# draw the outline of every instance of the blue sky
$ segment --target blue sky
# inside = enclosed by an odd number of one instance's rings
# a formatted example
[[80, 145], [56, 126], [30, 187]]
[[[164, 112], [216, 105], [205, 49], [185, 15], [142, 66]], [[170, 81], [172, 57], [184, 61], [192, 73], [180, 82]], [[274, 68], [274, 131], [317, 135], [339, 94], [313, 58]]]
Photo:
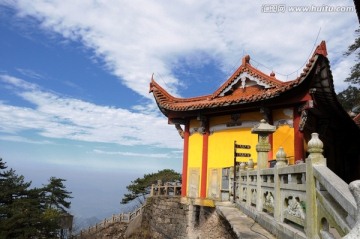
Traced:
[[348, 86], [343, 82], [354, 62], [354, 57], [343, 57], [343, 53], [355, 38], [354, 32], [359, 25], [355, 11], [289, 12], [289, 4], [296, 6], [353, 6], [353, 0], [286, 1], [280, 0], [275, 4], [285, 6], [284, 12], [270, 13], [263, 11], [274, 1], [147, 1], [143, 0], [125, 1], [91, 1], [87, 0], [21, 1], [0, 0], [0, 157], [35, 186], [44, 185], [51, 176], [67, 179], [66, 185], [74, 197], [71, 210], [76, 216], [105, 218], [122, 210], [119, 203], [127, 185], [137, 177], [166, 168], [170, 168], [180, 172], [182, 163], [182, 140], [173, 126], [167, 124], [166, 118], [161, 114], [148, 90], [152, 73], [157, 82], [174, 95], [182, 98], [213, 93], [241, 63], [241, 58], [246, 54], [250, 55], [254, 66], [267, 73], [274, 71], [280, 80], [291, 80], [297, 77], [315, 46], [322, 40], [326, 41], [336, 89], [339, 93]]

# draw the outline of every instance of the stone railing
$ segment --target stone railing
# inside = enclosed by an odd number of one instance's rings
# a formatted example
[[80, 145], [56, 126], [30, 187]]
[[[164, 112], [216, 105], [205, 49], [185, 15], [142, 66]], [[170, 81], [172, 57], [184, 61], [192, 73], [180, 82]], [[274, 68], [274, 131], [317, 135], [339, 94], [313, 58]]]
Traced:
[[161, 180], [158, 180], [157, 184], [152, 184], [150, 194], [150, 196], [180, 196], [181, 194], [181, 183], [173, 182], [167, 182], [163, 184]]
[[73, 238], [81, 238], [86, 235], [92, 234], [114, 223], [122, 222], [123, 223], [129, 223], [134, 220], [137, 216], [141, 215], [143, 211], [145, 205], [143, 205], [138, 208], [132, 212], [127, 213], [113, 214], [111, 217], [107, 218], [93, 226], [89, 227], [86, 229], [81, 230], [79, 234]]
[[239, 166], [236, 188], [236, 205], [256, 221], [279, 238], [340, 238], [346, 235], [348, 239], [352, 238], [359, 238], [360, 216], [357, 212], [356, 202], [350, 189], [353, 191], [360, 190], [360, 181], [356, 181], [349, 185], [332, 172], [326, 165], [326, 160], [322, 154], [323, 145], [319, 138], [317, 133], [313, 133], [312, 138], [308, 143], [308, 149], [309, 155], [305, 163], [301, 163], [294, 165], [286, 165], [286, 154], [281, 147], [276, 155], [277, 162], [274, 168], [247, 168], [243, 165]]

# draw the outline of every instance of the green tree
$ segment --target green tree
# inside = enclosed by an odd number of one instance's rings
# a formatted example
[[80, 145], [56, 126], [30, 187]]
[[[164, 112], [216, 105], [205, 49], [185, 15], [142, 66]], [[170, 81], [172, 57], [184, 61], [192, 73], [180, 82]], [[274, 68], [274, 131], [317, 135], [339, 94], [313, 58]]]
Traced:
[[341, 92], [337, 95], [339, 102], [341, 103], [345, 110], [349, 111], [353, 108], [360, 105], [360, 87], [359, 89], [360, 83], [360, 28], [355, 31], [355, 33], [357, 36], [353, 44], [350, 45], [344, 55], [347, 56], [354, 54], [356, 55], [355, 61], [356, 61], [355, 65], [351, 67], [351, 71], [350, 74], [344, 81], [349, 83], [349, 84], [348, 88]]
[[6, 164], [0, 159], [0, 239], [27, 238], [59, 238], [60, 232], [60, 219], [66, 208], [70, 208], [70, 203], [65, 200], [71, 198], [70, 193], [66, 189], [62, 182], [66, 180], [51, 177], [49, 181], [50, 183], [42, 188], [30, 188], [32, 182], [26, 182], [23, 175], [17, 175], [15, 170], [11, 169], [7, 170]]
[[360, 88], [355, 87], [350, 85], [347, 89], [339, 93], [337, 96], [338, 99], [341, 104], [346, 111], [351, 111], [354, 106], [360, 105]]
[[46, 238], [54, 236], [58, 237], [61, 233], [61, 220], [63, 216], [67, 213], [67, 209], [70, 209], [71, 202], [66, 200], [72, 199], [71, 192], [67, 191], [65, 185], [63, 184], [66, 180], [61, 178], [51, 177], [48, 184], [43, 186], [41, 196], [42, 194], [42, 201], [44, 208], [43, 214], [43, 218], [46, 222], [46, 228], [45, 232], [47, 232]]
[[71, 199], [71, 192], [67, 191], [65, 185], [62, 183], [66, 181], [67, 180], [61, 178], [51, 177], [48, 184], [43, 186], [44, 197], [45, 207], [48, 209], [54, 209], [59, 211], [60, 212], [67, 212], [67, 210], [65, 210], [70, 208], [71, 203], [70, 201], [66, 201], [67, 199]]
[[[1, 159], [0, 157], [0, 170], [3, 170], [7, 168], [7, 167], [3, 161], [2, 157]], [[2, 175], [0, 171], [0, 173], [0, 178]]]
[[[38, 219], [40, 214], [39, 205], [39, 194], [34, 190], [29, 189], [31, 182], [25, 182], [23, 175], [17, 175], [15, 170], [9, 169], [0, 173], [0, 238], [31, 238], [39, 233], [36, 225], [42, 224]], [[1, 169], [6, 169], [5, 163], [1, 162]]]
[[146, 174], [141, 178], [137, 178], [137, 179], [133, 181], [126, 187], [129, 193], [124, 194], [123, 198], [122, 199], [121, 204], [126, 204], [133, 201], [133, 200], [137, 199], [141, 205], [144, 201], [146, 197], [150, 192], [151, 186], [152, 184], [156, 184], [159, 179], [163, 182], [171, 182], [180, 181], [181, 179], [181, 175], [173, 170], [171, 169], [165, 169], [160, 171], [156, 173]]
[[343, 54], [346, 56], [353, 55], [351, 54], [356, 54], [356, 62], [357, 62], [351, 69], [350, 77], [346, 78], [345, 82], [350, 82], [348, 83], [360, 85], [360, 28], [356, 30], [355, 33], [357, 36], [354, 43], [349, 46], [347, 51]]
[[[3, 222], [4, 227], [1, 233], [5, 233], [4, 238], [38, 238], [42, 235], [48, 235], [47, 230], [46, 232], [48, 222], [42, 217], [42, 211], [39, 207], [40, 203], [39, 190], [37, 189], [30, 189], [26, 192], [26, 196], [17, 199], [13, 201], [13, 203], [7, 206], [7, 210], [11, 213]], [[52, 237], [45, 237], [48, 238], [54, 238]], [[55, 232], [55, 230], [52, 231]]]

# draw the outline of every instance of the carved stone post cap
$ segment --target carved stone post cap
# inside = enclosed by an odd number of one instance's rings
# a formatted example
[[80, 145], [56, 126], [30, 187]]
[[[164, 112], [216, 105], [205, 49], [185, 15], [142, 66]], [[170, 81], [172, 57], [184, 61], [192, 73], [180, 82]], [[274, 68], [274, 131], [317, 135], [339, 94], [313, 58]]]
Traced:
[[250, 170], [254, 169], [254, 164], [253, 159], [250, 158], [248, 161], [247, 166], [248, 164], [248, 170]]
[[306, 150], [310, 153], [322, 153], [323, 151], [323, 143], [319, 138], [319, 137], [318, 133], [313, 133], [312, 132], [310, 141], [308, 143], [308, 150]]
[[241, 162], [240, 165], [240, 170], [245, 170], [245, 168], [246, 164], [243, 162]]
[[285, 161], [286, 163], [286, 154], [283, 148], [284, 147], [279, 147], [279, 149], [276, 154], [276, 166], [284, 166], [286, 165]]
[[267, 123], [265, 119], [262, 119], [259, 124], [255, 125], [252, 129], [251, 132], [254, 134], [268, 134], [272, 133], [276, 131], [276, 126], [271, 125], [268, 123]]
[[286, 159], [286, 154], [283, 148], [284, 147], [279, 147], [279, 149], [276, 154], [276, 158], [279, 159]]

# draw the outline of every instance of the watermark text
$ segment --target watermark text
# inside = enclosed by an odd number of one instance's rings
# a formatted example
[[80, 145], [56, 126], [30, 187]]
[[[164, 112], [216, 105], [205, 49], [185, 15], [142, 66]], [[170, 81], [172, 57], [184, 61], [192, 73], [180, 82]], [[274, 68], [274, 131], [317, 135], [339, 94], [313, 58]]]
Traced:
[[285, 4], [263, 4], [261, 7], [261, 12], [266, 13], [275, 13], [296, 12], [345, 12], [354, 12], [356, 7], [352, 6], [343, 6], [323, 5], [313, 5], [293, 6], [289, 6]]

